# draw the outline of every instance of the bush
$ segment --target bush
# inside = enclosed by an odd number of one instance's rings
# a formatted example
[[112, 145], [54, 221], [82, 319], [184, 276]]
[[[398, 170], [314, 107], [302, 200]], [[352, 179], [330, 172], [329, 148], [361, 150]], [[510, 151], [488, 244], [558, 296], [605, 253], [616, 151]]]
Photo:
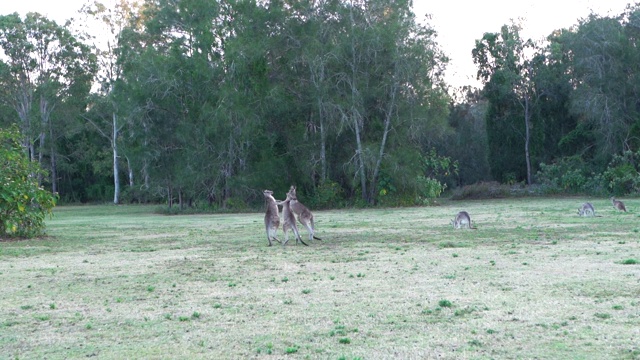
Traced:
[[614, 195], [618, 195], [637, 194], [640, 190], [640, 174], [637, 167], [640, 160], [640, 149], [638, 152], [626, 151], [620, 155], [614, 155], [603, 175], [609, 189]]
[[601, 175], [595, 172], [578, 156], [562, 158], [550, 165], [540, 164], [540, 170], [536, 176], [538, 181], [545, 186], [548, 192], [555, 193], [576, 193], [603, 196], [608, 194], [621, 195], [636, 194], [640, 192], [640, 174], [638, 170], [640, 163], [640, 152], [625, 151], [621, 154], [613, 156], [605, 171]]
[[419, 175], [417, 178], [417, 197], [416, 201], [418, 204], [422, 204], [426, 205], [432, 203], [435, 199], [439, 197], [446, 188], [446, 184], [443, 184], [439, 181], [430, 177]]
[[46, 216], [51, 214], [57, 200], [57, 196], [39, 186], [37, 179], [41, 176], [46, 176], [45, 172], [39, 168], [38, 164], [30, 162], [23, 150], [20, 141], [21, 136], [16, 127], [6, 130], [0, 129], [0, 179], [0, 236], [15, 237], [34, 237], [43, 234], [45, 226], [44, 221]]
[[141, 187], [136, 187], [126, 186], [121, 192], [120, 197], [121, 203], [138, 204], [158, 203], [162, 202], [162, 197], [155, 195], [149, 190], [145, 189]]
[[435, 199], [441, 195], [447, 187], [446, 183], [448, 178], [450, 180], [458, 175], [458, 162], [451, 159], [450, 157], [438, 155], [435, 149], [432, 149], [422, 157], [421, 174], [417, 175], [415, 179], [415, 204], [420, 205], [428, 205], [434, 203]]
[[341, 187], [338, 183], [331, 181], [326, 181], [320, 184], [316, 187], [314, 196], [309, 199], [309, 206], [319, 209], [328, 209], [342, 207], [343, 197], [343, 191]]
[[603, 195], [606, 193], [604, 184], [605, 184], [604, 178], [600, 174], [596, 174], [579, 156], [573, 156], [559, 159], [552, 164], [540, 163], [540, 169], [536, 175], [536, 179], [543, 187], [547, 193]]
[[453, 190], [452, 200], [475, 199], [502, 198], [511, 196], [512, 185], [504, 185], [494, 181], [495, 182], [482, 182], [466, 186]]

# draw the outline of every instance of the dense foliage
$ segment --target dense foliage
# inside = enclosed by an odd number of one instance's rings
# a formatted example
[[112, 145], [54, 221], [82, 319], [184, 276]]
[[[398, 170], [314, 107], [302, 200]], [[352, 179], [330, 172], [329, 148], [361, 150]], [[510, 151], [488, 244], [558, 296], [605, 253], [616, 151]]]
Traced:
[[21, 137], [16, 127], [6, 130], [0, 129], [0, 166], [2, 170], [0, 174], [0, 237], [31, 237], [41, 235], [45, 226], [44, 221], [46, 216], [50, 215], [56, 201], [55, 195], [39, 186], [37, 181], [38, 175], [45, 175], [36, 162], [31, 162], [26, 155], [20, 142]]
[[[283, 192], [295, 183], [302, 197], [315, 207], [424, 204], [439, 196], [444, 189], [494, 180], [507, 184], [544, 182], [551, 191], [636, 194], [634, 156], [640, 149], [639, 132], [640, 50], [640, 10], [632, 6], [616, 17], [592, 16], [579, 20], [574, 28], [554, 30], [544, 42], [521, 38], [519, 24], [507, 24], [494, 33], [480, 34], [472, 53], [483, 89], [449, 90], [441, 77], [448, 61], [436, 41], [436, 30], [411, 12], [411, 0], [323, 0], [308, 2], [277, 0], [147, 0], [137, 5], [121, 0], [113, 10], [97, 2], [88, 2], [78, 19], [62, 26], [37, 14], [0, 16], [0, 127], [18, 123], [24, 137], [21, 141], [30, 159], [49, 171], [37, 180], [60, 194], [62, 201], [164, 202], [171, 206], [238, 210], [262, 204], [262, 188]], [[82, 27], [93, 22], [105, 26], [98, 42]]]
[[[640, 87], [639, 49], [640, 7], [630, 6], [618, 17], [601, 17], [593, 14], [585, 19], [581, 19], [574, 28], [554, 31], [543, 44], [520, 38], [520, 27], [514, 24], [506, 25], [497, 33], [486, 33], [473, 50], [474, 61], [478, 66], [478, 78], [484, 81], [483, 95], [489, 105], [486, 115], [490, 167], [493, 177], [503, 182], [518, 181], [553, 183], [553, 188], [573, 192], [632, 194], [637, 192], [628, 180], [638, 176], [632, 157], [624, 155], [640, 151], [640, 109], [638, 99]], [[537, 173], [539, 179], [532, 179], [531, 174]], [[624, 167], [625, 171], [611, 171]]]

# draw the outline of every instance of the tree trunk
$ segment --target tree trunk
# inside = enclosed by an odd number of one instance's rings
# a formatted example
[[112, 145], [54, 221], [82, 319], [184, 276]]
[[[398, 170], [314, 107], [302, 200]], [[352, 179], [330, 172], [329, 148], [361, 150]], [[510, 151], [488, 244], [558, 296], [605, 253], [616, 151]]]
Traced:
[[22, 123], [21, 127], [22, 134], [24, 137], [23, 147], [26, 154], [31, 161], [33, 161], [33, 143], [31, 140], [31, 126], [29, 116], [31, 109], [32, 94], [30, 90], [29, 91], [23, 82], [21, 85], [13, 105]]
[[[57, 187], [57, 172], [56, 155], [54, 143], [55, 142], [51, 141], [50, 152], [51, 173], [50, 174], [52, 190], [52, 193], [56, 194], [58, 192]], [[54, 139], [53, 128], [49, 122], [49, 134], [51, 139]]]
[[114, 111], [112, 115], [113, 123], [113, 132], [111, 142], [113, 153], [113, 165], [114, 187], [114, 196], [113, 203], [118, 205], [120, 194], [120, 183], [118, 173], [119, 175], [118, 162], [118, 156], [117, 139], [118, 133], [117, 120], [117, 116]]
[[[352, 33], [351, 40], [352, 61], [351, 66], [351, 109], [350, 114], [352, 118], [356, 139], [356, 158], [357, 172], [360, 178], [362, 197], [364, 201], [369, 202], [366, 183], [366, 177], [365, 166], [361, 135], [360, 133], [362, 120], [361, 115], [358, 111], [356, 106], [358, 99], [357, 80], [357, 71], [356, 67], [357, 61], [356, 56], [355, 37]], [[355, 22], [353, 15], [353, 7], [350, 10], [350, 18], [352, 26], [352, 32]]]
[[[40, 109], [41, 125], [39, 137], [38, 163], [42, 168], [42, 163], [44, 156], [46, 133], [47, 128], [51, 133], [51, 127], [50, 120], [51, 114], [55, 107], [55, 103], [53, 106], [44, 96], [40, 96]], [[42, 184], [42, 176], [38, 174], [38, 184]], [[53, 141], [53, 139], [50, 140]]]
[[532, 185], [531, 168], [530, 152], [529, 148], [530, 142], [530, 116], [531, 118], [530, 110], [530, 106], [529, 102], [530, 102], [528, 95], [525, 95], [524, 101], [525, 103], [525, 155], [526, 161], [527, 179], [527, 183], [529, 186]]
[[397, 64], [394, 68], [394, 77], [388, 106], [385, 112], [384, 126], [383, 137], [381, 141], [379, 152], [370, 186], [371, 195], [370, 196], [370, 201], [372, 205], [375, 201], [375, 193], [382, 161], [385, 154], [386, 143], [390, 129], [391, 120], [396, 106], [396, 95], [398, 86], [397, 82], [398, 72]]
[[360, 129], [360, 122], [358, 119], [359, 114], [351, 114], [354, 118], [354, 123], [357, 148], [356, 151], [356, 157], [357, 173], [359, 174], [361, 186], [362, 193], [362, 197], [364, 201], [369, 202], [367, 191], [366, 180], [366, 176], [364, 158], [361, 138]]
[[327, 174], [326, 151], [326, 137], [324, 123], [324, 116], [323, 112], [322, 100], [318, 101], [319, 105], [318, 105], [320, 128], [321, 146], [320, 150], [321, 172], [321, 183], [325, 183], [327, 178]]
[[145, 158], [143, 161], [142, 173], [143, 175], [144, 185], [143, 185], [145, 190], [148, 190], [150, 187], [150, 177], [148, 169], [148, 160]]
[[[44, 152], [45, 134], [43, 129], [38, 136], [39, 141], [38, 148], [38, 165], [41, 169], [42, 167], [42, 161], [44, 156]], [[42, 174], [38, 174], [37, 179], [38, 186], [42, 184]]]
[[133, 187], [134, 185], [134, 174], [129, 157], [127, 156], [126, 155], [127, 167], [128, 179], [129, 183], [129, 187]]

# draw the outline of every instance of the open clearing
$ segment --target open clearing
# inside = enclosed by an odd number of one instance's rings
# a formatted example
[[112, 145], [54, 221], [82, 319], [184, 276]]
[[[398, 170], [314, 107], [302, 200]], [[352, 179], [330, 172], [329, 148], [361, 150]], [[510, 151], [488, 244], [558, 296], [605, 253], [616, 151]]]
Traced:
[[[298, 359], [526, 359], [640, 359], [640, 200], [625, 200], [629, 213], [616, 213], [608, 200], [573, 198], [520, 199], [446, 202], [442, 206], [394, 209], [314, 211], [318, 236], [324, 239], [305, 247], [290, 239], [289, 245], [268, 247], [261, 213], [181, 216], [156, 215], [149, 206], [94, 206], [57, 208], [48, 225], [48, 238], [28, 241], [0, 242], [0, 359], [136, 358], [154, 359]], [[453, 230], [449, 222], [459, 210], [467, 210], [478, 230]], [[575, 214], [580, 203], [591, 200], [601, 218], [581, 218]], [[301, 235], [306, 239], [307, 231], [300, 226]]]

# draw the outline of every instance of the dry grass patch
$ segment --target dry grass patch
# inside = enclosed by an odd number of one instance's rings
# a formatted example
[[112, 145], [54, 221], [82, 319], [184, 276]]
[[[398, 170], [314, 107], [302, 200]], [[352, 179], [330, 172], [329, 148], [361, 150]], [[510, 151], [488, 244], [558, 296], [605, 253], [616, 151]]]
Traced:
[[[170, 216], [154, 215], [151, 207], [100, 207], [60, 208], [48, 224], [48, 239], [2, 243], [0, 253], [0, 279], [3, 285], [0, 301], [0, 345], [6, 358], [74, 358], [92, 356], [107, 359], [136, 358], [324, 358], [337, 359], [440, 358], [453, 359], [476, 358], [638, 358], [637, 324], [640, 319], [640, 267], [628, 259], [638, 259], [637, 215], [613, 213], [606, 199], [593, 201], [602, 218], [579, 218], [574, 211], [583, 200], [568, 198], [450, 202], [438, 207], [394, 209], [315, 211], [319, 238], [307, 247], [291, 245], [267, 247], [261, 214]], [[449, 222], [458, 211], [467, 209], [478, 230], [452, 230]], [[627, 207], [633, 209], [640, 201], [627, 200]]]

